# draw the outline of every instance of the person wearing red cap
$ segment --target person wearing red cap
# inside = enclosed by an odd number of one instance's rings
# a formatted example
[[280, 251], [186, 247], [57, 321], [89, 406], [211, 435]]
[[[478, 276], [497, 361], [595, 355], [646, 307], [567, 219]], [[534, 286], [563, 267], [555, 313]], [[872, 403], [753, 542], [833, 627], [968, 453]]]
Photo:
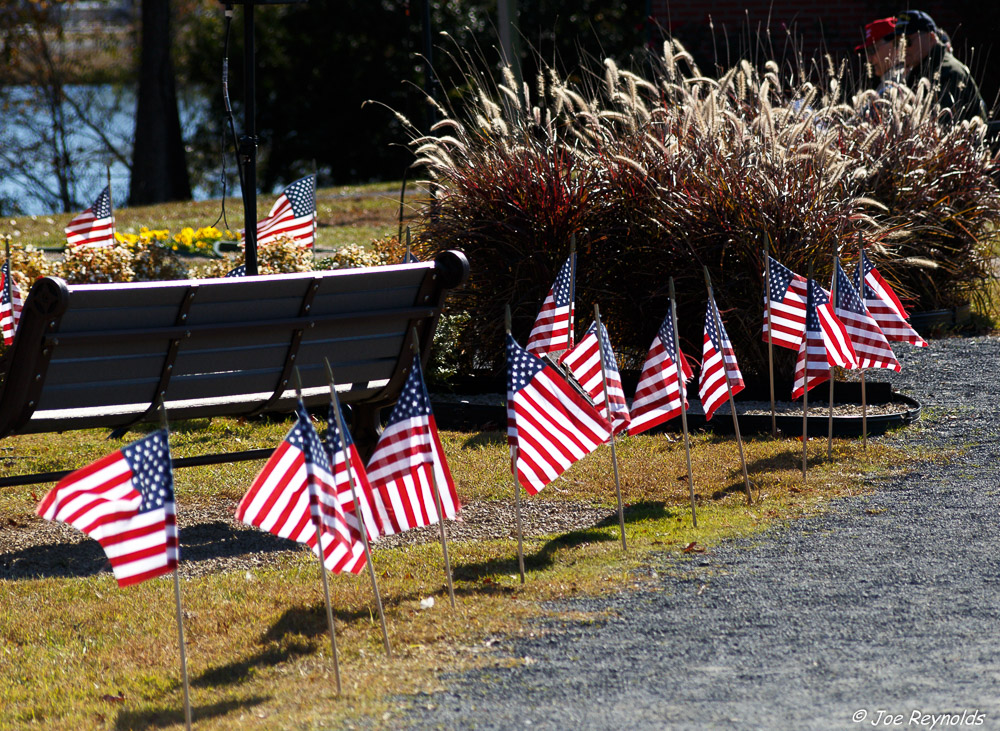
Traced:
[[[899, 51], [899, 46], [896, 40], [896, 31], [897, 19], [893, 17], [888, 17], [871, 22], [865, 26], [865, 41], [854, 50], [859, 51], [864, 50], [875, 75], [882, 79], [883, 83], [888, 80], [901, 80], [903, 59]], [[899, 74], [889, 74], [896, 69]], [[898, 75], [898, 78], [886, 78]]]
[[938, 120], [947, 124], [976, 117], [987, 120], [987, 109], [968, 68], [951, 55], [948, 39], [927, 13], [917, 10], [908, 10], [894, 17], [880, 19], [865, 25], [865, 42], [855, 49], [864, 49], [874, 72], [882, 81], [879, 90], [880, 95], [888, 82], [904, 82], [914, 90], [922, 77], [930, 81], [934, 100], [943, 111]]

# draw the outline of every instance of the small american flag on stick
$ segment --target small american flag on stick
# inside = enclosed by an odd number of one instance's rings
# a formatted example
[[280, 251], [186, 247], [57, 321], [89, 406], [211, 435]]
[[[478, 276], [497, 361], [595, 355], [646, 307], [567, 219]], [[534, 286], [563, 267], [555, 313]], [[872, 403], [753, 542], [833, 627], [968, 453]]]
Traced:
[[[745, 388], [736, 357], [713, 298], [709, 297], [704, 327], [703, 356], [699, 381], [699, 392], [707, 421], [719, 407], [728, 400], [730, 391], [734, 396]], [[729, 384], [727, 388], [727, 377]]]
[[806, 385], [805, 376], [808, 369], [808, 390], [829, 379], [831, 367], [835, 365], [850, 369], [857, 367], [857, 360], [844, 324], [837, 318], [828, 294], [814, 279], [810, 279], [807, 309], [806, 334], [798, 353], [793, 385], [792, 398], [796, 399], [803, 395]]
[[861, 294], [869, 312], [889, 341], [905, 342], [922, 347], [927, 347], [927, 343], [912, 327], [907, 321], [908, 317], [901, 303], [889, 284], [884, 279], [862, 251], [855, 276], [856, 287]]
[[793, 272], [768, 255], [768, 272], [769, 292], [765, 299], [765, 306], [763, 328], [763, 339], [767, 341], [770, 322], [771, 339], [774, 345], [797, 350], [802, 340], [805, 330], [807, 287], [805, 278]]
[[329, 456], [317, 435], [303, 404], [299, 402], [295, 423], [279, 446], [268, 460], [237, 507], [236, 516], [240, 521], [263, 529], [275, 535], [308, 545], [314, 554], [318, 556], [317, 521], [322, 528], [323, 562], [327, 569], [336, 573], [344, 572], [359, 573], [365, 566], [364, 546], [359, 532], [348, 523], [343, 512], [335, 478], [330, 471]]
[[98, 541], [108, 557], [119, 585], [124, 587], [173, 571], [179, 562], [179, 549], [171, 463], [166, 430], [161, 429], [66, 476], [48, 493], [38, 506], [37, 512], [42, 518], [69, 524]]
[[111, 195], [110, 186], [106, 186], [95, 200], [91, 206], [71, 220], [65, 229], [68, 245], [72, 247], [83, 246], [101, 247], [114, 245], [114, 219], [111, 204]]
[[520, 484], [533, 496], [571, 466], [611, 438], [611, 426], [603, 416], [554, 369], [523, 348], [508, 333], [507, 340], [508, 387], [507, 391], [508, 443], [511, 449], [512, 469]]
[[5, 345], [12, 344], [23, 308], [23, 299], [16, 280], [10, 275], [9, 260], [0, 267], [0, 328]]
[[316, 228], [316, 209], [315, 198], [316, 180], [315, 175], [309, 175], [290, 184], [277, 199], [267, 217], [257, 223], [257, 245], [270, 243], [281, 237], [290, 238], [300, 245], [309, 248], [314, 245]]
[[846, 329], [858, 360], [858, 367], [863, 369], [872, 368], [889, 369], [899, 372], [901, 368], [891, 349], [887, 340], [876, 322], [871, 316], [849, 278], [842, 268], [838, 260], [836, 264], [835, 313]]
[[555, 281], [544, 301], [528, 339], [527, 351], [538, 356], [551, 352], [559, 352], [573, 347], [572, 325], [575, 307], [575, 286], [573, 274], [577, 254], [573, 253], [560, 268]]
[[607, 332], [602, 323], [599, 338], [597, 322], [594, 322], [579, 343], [571, 350], [564, 353], [559, 362], [568, 368], [605, 419], [609, 418], [605, 395], [599, 346], [603, 349], [607, 383], [608, 399], [610, 403], [610, 419], [616, 435], [629, 428], [630, 416], [615, 355], [611, 347]]
[[629, 434], [637, 434], [676, 417], [681, 413], [680, 379], [687, 383], [694, 375], [685, 355], [675, 347], [672, 315], [669, 310], [651, 345], [640, 376], [631, 411], [632, 420], [629, 429]]
[[374, 499], [374, 513], [383, 534], [389, 535], [439, 522], [432, 480], [436, 480], [440, 493], [444, 517], [453, 520], [461, 506], [438, 434], [419, 359], [414, 356], [409, 375], [367, 466], [368, 477]]

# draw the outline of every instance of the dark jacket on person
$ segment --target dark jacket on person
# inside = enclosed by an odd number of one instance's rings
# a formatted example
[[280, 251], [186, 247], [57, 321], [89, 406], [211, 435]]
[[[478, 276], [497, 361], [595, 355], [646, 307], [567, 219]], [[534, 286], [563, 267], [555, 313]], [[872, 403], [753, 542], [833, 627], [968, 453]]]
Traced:
[[970, 120], [977, 115], [985, 121], [988, 119], [986, 106], [968, 68], [962, 63], [942, 45], [935, 45], [925, 59], [908, 74], [907, 85], [914, 89], [922, 76], [930, 80], [935, 100], [942, 108], [942, 120], [953, 121]]

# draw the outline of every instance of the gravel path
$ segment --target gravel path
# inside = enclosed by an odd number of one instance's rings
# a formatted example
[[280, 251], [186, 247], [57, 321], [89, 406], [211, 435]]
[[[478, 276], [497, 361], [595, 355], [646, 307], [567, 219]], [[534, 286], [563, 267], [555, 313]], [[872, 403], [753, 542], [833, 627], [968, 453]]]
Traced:
[[927, 407], [922, 424], [884, 439], [962, 452], [947, 464], [919, 464], [908, 477], [880, 485], [868, 496], [836, 501], [825, 514], [792, 523], [751, 540], [728, 543], [703, 556], [663, 556], [649, 569], [656, 577], [649, 587], [608, 597], [570, 602], [553, 608], [594, 612], [605, 618], [593, 623], [551, 621], [535, 638], [505, 640], [496, 645], [501, 655], [523, 659], [517, 666], [445, 678], [449, 691], [403, 700], [412, 710], [392, 724], [414, 728], [539, 729], [749, 729], [1000, 728], [1000, 531], [997, 519], [998, 385], [993, 369], [1000, 360], [1000, 338], [934, 340], [928, 349], [899, 346], [903, 372], [893, 380]]

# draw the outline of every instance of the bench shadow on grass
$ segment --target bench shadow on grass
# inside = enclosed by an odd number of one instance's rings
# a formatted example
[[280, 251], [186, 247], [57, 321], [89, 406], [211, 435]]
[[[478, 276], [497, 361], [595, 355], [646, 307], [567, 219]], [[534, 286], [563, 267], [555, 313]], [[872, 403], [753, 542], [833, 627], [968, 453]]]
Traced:
[[[290, 637], [316, 639], [328, 634], [325, 604], [317, 603], [310, 606], [289, 607], [260, 639], [259, 643], [270, 645], [254, 655], [243, 660], [208, 669], [192, 681], [194, 687], [214, 687], [238, 684], [247, 679], [254, 668], [275, 665], [289, 660], [294, 656], [312, 654], [316, 649], [308, 642], [293, 639], [282, 647], [275, 646]], [[619, 542], [617, 510], [593, 527], [566, 532], [547, 540], [536, 551], [525, 554], [525, 574], [553, 566], [558, 551], [595, 543]], [[452, 566], [454, 579], [465, 584], [454, 587], [457, 596], [503, 595], [516, 592], [516, 587], [484, 582], [489, 577], [499, 575], [515, 575], [519, 573], [517, 556]], [[626, 524], [671, 518], [683, 512], [677, 508], [669, 508], [662, 502], [646, 501], [627, 506], [624, 511]], [[353, 611], [333, 610], [337, 625], [371, 621], [374, 606]], [[389, 609], [426, 597], [426, 591], [382, 597], [384, 608]], [[446, 594], [443, 576], [439, 594]]]
[[[0, 580], [27, 580], [45, 578], [72, 578], [87, 577], [110, 572], [110, 564], [98, 541], [88, 540], [83, 542], [55, 543], [30, 547], [3, 555], [0, 561]], [[298, 544], [254, 528], [243, 529], [218, 521], [185, 527], [179, 531], [181, 550], [181, 571], [183, 575], [185, 565], [207, 560], [296, 550]]]
[[[114, 728], [121, 731], [140, 728], [162, 728], [172, 726], [183, 726], [185, 722], [185, 711], [182, 700], [178, 707], [163, 708], [139, 711], [131, 710], [123, 710], [117, 715]], [[245, 710], [259, 705], [270, 699], [258, 696], [242, 700], [231, 700], [205, 705], [192, 704], [192, 723], [212, 718], [223, 717], [235, 711]]]
[[[525, 552], [525, 573], [544, 570], [554, 565], [556, 555], [560, 550], [578, 547], [591, 543], [620, 542], [620, 535], [618, 531], [619, 521], [617, 510], [613, 510], [611, 514], [592, 527], [570, 531], [554, 537], [545, 542], [534, 552]], [[471, 595], [509, 593], [515, 591], [514, 587], [502, 587], [495, 584], [484, 584], [483, 579], [497, 575], [512, 575], [520, 573], [516, 554], [511, 557], [495, 559], [453, 567], [454, 578], [461, 581], [476, 582], [476, 586], [456, 588], [456, 594]], [[656, 501], [643, 501], [625, 507], [623, 512], [626, 524], [632, 524], [653, 520], [669, 519], [678, 513], [677, 509], [667, 507], [665, 503]], [[610, 533], [607, 528], [614, 528]]]

